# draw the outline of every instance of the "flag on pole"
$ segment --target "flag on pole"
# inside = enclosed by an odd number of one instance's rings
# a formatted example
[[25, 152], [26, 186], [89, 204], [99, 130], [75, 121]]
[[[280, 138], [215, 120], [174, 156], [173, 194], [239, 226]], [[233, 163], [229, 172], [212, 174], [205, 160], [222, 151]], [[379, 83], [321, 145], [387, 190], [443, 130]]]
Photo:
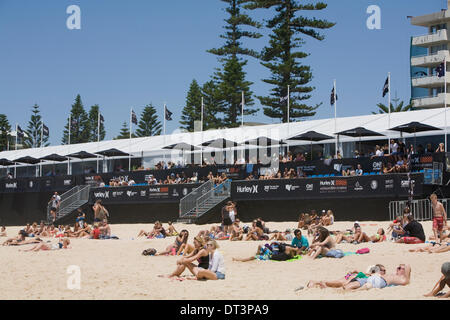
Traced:
[[331, 95], [330, 101], [331, 105], [334, 105], [338, 99], [338, 97], [336, 93], [335, 92], [335, 88], [333, 87], [331, 94]]
[[132, 123], [137, 125], [138, 123], [137, 117], [134, 111], [132, 109], [131, 113], [131, 117]]
[[17, 137], [23, 138], [24, 136], [24, 132], [20, 127], [18, 124], [17, 129]]
[[280, 103], [281, 103], [288, 100], [288, 95], [284, 96], [286, 97], [281, 97], [280, 99]]
[[388, 77], [385, 82], [385, 83], [383, 87], [383, 91], [382, 96], [385, 97], [385, 96], [389, 91], [389, 77]]
[[172, 116], [172, 111], [171, 113], [165, 105], [165, 120], [169, 121], [174, 120], [170, 117]]
[[100, 123], [104, 123], [104, 121], [105, 121], [103, 116], [102, 115], [102, 114], [99, 115], [100, 121]]
[[49, 136], [49, 129], [43, 122], [42, 124], [42, 132], [43, 136], [49, 137], [47, 136]]
[[435, 70], [439, 78], [444, 76], [445, 74], [445, 64], [443, 61]]

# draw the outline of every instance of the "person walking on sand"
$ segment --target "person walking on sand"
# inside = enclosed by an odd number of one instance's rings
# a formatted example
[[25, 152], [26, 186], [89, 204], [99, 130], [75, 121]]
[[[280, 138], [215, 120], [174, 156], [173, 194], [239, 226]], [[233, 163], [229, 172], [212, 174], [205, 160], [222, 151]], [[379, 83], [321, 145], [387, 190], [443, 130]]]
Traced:
[[107, 209], [102, 205], [102, 201], [101, 200], [97, 200], [92, 208], [93, 208], [94, 214], [94, 222], [101, 222], [108, 218], [109, 218], [109, 213]]
[[434, 192], [430, 197], [431, 202], [433, 211], [433, 231], [434, 237], [436, 241], [441, 242], [441, 238], [440, 235], [442, 234], [443, 228], [443, 227], [447, 225], [447, 215], [444, 207], [442, 203], [438, 201], [437, 196]]

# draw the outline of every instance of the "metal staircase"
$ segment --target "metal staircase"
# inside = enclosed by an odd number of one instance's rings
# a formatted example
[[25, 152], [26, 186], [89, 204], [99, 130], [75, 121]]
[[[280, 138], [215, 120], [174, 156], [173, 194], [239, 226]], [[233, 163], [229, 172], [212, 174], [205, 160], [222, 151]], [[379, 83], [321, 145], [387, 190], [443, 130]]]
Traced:
[[57, 210], [55, 222], [53, 222], [53, 218], [51, 214], [50, 215], [51, 204], [48, 205], [47, 210], [47, 223], [54, 223], [68, 215], [85, 204], [89, 201], [89, 196], [90, 186], [86, 185], [78, 186], [71, 189], [60, 196], [61, 198], [59, 209]]
[[215, 186], [213, 182], [209, 181], [205, 183], [180, 200], [180, 217], [176, 222], [183, 223], [195, 223], [197, 219], [204, 215], [214, 208], [219, 204], [230, 197], [231, 193], [231, 180], [227, 180], [219, 185]]

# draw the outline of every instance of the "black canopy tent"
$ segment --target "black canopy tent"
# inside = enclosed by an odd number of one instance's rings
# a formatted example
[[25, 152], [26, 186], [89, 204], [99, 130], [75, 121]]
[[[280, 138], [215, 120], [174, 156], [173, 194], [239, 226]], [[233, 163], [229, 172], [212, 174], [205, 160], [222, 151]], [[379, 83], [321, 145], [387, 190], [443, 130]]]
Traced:
[[[39, 163], [40, 163], [40, 159], [34, 158], [30, 156], [26, 156], [24, 157], [23, 157], [13, 160], [16, 163], [22, 163], [35, 165]], [[37, 177], [37, 172], [36, 175]]]
[[101, 155], [105, 158], [104, 159], [107, 157], [109, 158], [116, 157], [121, 157], [130, 156], [130, 154], [114, 148], [110, 148], [112, 149], [109, 149], [97, 152], [95, 154]]
[[[68, 157], [63, 156], [53, 153], [55, 154], [51, 154], [44, 157], [41, 157], [40, 160], [49, 161], [53, 161], [53, 172], [55, 168], [55, 166], [54, 162], [63, 162], [68, 160]], [[41, 171], [40, 174], [42, 177], [42, 164], [40, 170]]]
[[[240, 144], [234, 141], [229, 140], [222, 138], [216, 138], [218, 139], [210, 140], [201, 144], [201, 146], [205, 146], [215, 148], [225, 150], [223, 149], [230, 148], [231, 151], [231, 148], [239, 146]], [[202, 163], [203, 161], [203, 149], [202, 151]]]
[[340, 132], [336, 134], [338, 135], [343, 135], [353, 137], [359, 137], [359, 150], [358, 150], [361, 154], [361, 137], [376, 136], [386, 136], [382, 134], [374, 131], [372, 131], [363, 127], [358, 127]]
[[[97, 158], [97, 155], [89, 153], [85, 151], [81, 151], [79, 152], [78, 152], [67, 155], [67, 157], [81, 159], [82, 161], [82, 171], [84, 174], [84, 160], [86, 159], [90, 159]], [[70, 172], [66, 173], [69, 174], [69, 173]], [[70, 159], [69, 160], [70, 162]]]
[[312, 161], [313, 154], [313, 150], [312, 141], [317, 142], [332, 139], [334, 139], [334, 137], [319, 133], [315, 131], [308, 131], [308, 132], [294, 136], [288, 139], [289, 140], [297, 140], [310, 141], [311, 149], [311, 159]]
[[[187, 149], [188, 152], [192, 152], [197, 150], [201, 150], [201, 148], [195, 146], [184, 142], [179, 142], [181, 143], [178, 143], [166, 146], [161, 149], [176, 150], [181, 150], [182, 152], [182, 156], [184, 163], [184, 153]], [[184, 164], [186, 164], [185, 162]]]
[[261, 136], [256, 138], [247, 140], [241, 143], [243, 145], [255, 145], [259, 147], [266, 147], [273, 146], [277, 145], [281, 147], [282, 145], [286, 145], [288, 144], [282, 141], [283, 140], [278, 140], [266, 137], [267, 136]]
[[[1, 159], [0, 160], [0, 166], [3, 166], [8, 167], [15, 164], [14, 163], [14, 162], [11, 161], [7, 159], [3, 158]], [[9, 171], [7, 168], [7, 173], [9, 173]]]
[[416, 133], [419, 132], [433, 131], [442, 130], [442, 129], [429, 125], [418, 122], [411, 122], [406, 124], [400, 125], [390, 129], [389, 130], [401, 132], [412, 133], [414, 133], [414, 151], [416, 148]]

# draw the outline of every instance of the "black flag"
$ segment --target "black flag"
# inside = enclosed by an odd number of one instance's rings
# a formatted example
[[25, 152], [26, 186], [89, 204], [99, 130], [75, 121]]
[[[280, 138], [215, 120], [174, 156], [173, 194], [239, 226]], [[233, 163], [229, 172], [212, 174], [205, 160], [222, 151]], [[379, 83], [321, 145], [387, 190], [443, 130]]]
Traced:
[[134, 111], [132, 109], [131, 114], [131, 119], [132, 123], [137, 125], [138, 124], [137, 117]]
[[44, 136], [48, 137], [49, 135], [49, 128], [44, 124], [42, 124], [43, 128], [42, 126], [42, 132], [43, 136]]
[[445, 68], [446, 70], [445, 66], [445, 62], [442, 62], [435, 70], [439, 78], [444, 76], [446, 71]]
[[169, 111], [165, 105], [165, 120], [170, 121], [172, 120], [171, 115], [172, 117], [172, 112]]
[[334, 105], [338, 99], [338, 97], [336, 93], [335, 92], [335, 88], [333, 87], [331, 94], [331, 95], [330, 101], [331, 105]]
[[21, 130], [20, 126], [17, 126], [17, 137], [23, 138], [24, 137], [24, 133], [22, 129]]
[[388, 77], [385, 82], [383, 89], [383, 97], [385, 97], [385, 96], [389, 91], [389, 77]]
[[100, 114], [100, 123], [103, 123], [104, 121], [104, 116], [103, 118], [102, 114]]

